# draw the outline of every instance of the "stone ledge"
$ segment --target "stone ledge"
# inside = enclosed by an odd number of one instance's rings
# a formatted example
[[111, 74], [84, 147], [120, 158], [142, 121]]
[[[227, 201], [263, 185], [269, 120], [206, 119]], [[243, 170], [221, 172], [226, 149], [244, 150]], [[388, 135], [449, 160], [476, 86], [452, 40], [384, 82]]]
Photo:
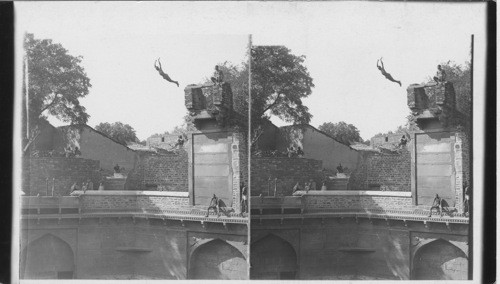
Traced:
[[189, 192], [167, 191], [128, 191], [120, 190], [106, 191], [108, 190], [100, 191], [86, 191], [84, 194], [81, 190], [79, 191], [75, 191], [71, 194], [74, 196], [79, 196], [83, 195], [88, 196], [161, 196], [178, 197], [182, 197], [186, 198], [189, 197]]
[[337, 190], [321, 191], [315, 190], [317, 191], [311, 191], [307, 192], [303, 191], [297, 191], [293, 196], [301, 196], [299, 195], [308, 196], [374, 196], [395, 197], [412, 197], [412, 192], [390, 191], [369, 191], [347, 190]]

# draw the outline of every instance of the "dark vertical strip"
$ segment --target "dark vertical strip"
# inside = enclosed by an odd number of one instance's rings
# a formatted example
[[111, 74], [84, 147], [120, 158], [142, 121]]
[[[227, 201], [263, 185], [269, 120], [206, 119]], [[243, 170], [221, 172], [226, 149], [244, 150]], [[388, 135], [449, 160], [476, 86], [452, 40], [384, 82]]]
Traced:
[[[474, 35], [471, 35], [471, 47], [470, 82], [470, 97], [471, 95], [470, 102], [469, 119], [470, 119], [468, 127], [468, 138], [467, 136], [469, 147], [469, 176], [468, 187], [472, 189], [473, 181], [473, 136], [473, 112], [474, 90], [473, 86], [474, 54]], [[473, 218], [472, 207], [471, 196], [468, 203], [469, 221], [468, 233], [469, 239], [468, 241], [469, 245], [469, 249], [468, 274], [468, 279], [471, 280], [473, 279], [473, 244], [473, 226], [474, 225]]]
[[0, 128], [2, 131], [0, 138], [0, 153], [2, 164], [2, 171], [0, 171], [0, 210], [0, 223], [1, 227], [0, 232], [0, 268], [0, 283], [11, 283], [11, 257], [12, 207], [13, 193], [12, 189], [13, 161], [12, 152], [13, 144], [13, 117], [14, 95], [14, 6], [13, 2], [0, 2], [0, 90], [1, 94], [0, 99], [0, 113], [2, 116], [0, 120]]
[[248, 252], [247, 256], [248, 272], [247, 270], [248, 279], [250, 279], [250, 275], [251, 263], [250, 259], [251, 254], [250, 249], [251, 239], [250, 235], [251, 231], [251, 218], [250, 214], [251, 202], [251, 149], [252, 144], [251, 141], [251, 106], [251, 89], [252, 59], [252, 36], [250, 33], [248, 40], [248, 50], [249, 54], [248, 61], [248, 119], [248, 147], [247, 151], [248, 159], [248, 163], [247, 167], [248, 171], [247, 180], [247, 216], [248, 220], [247, 231], [247, 246]]
[[483, 214], [484, 237], [481, 243], [483, 247], [482, 283], [494, 283], [496, 279], [496, 197], [496, 111], [496, 97], [497, 93], [496, 86], [496, 65], [497, 61], [496, 56], [496, 44], [497, 40], [496, 36], [497, 32], [496, 25], [496, 2], [487, 1], [487, 29], [486, 70], [486, 77], [485, 128], [485, 160], [484, 185], [482, 189], [484, 192]]

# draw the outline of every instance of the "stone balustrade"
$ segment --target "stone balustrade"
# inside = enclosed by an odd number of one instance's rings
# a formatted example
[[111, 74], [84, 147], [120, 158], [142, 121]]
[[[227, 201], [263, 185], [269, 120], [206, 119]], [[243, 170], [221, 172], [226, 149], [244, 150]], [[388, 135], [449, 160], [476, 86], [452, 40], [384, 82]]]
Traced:
[[[262, 214], [269, 210], [276, 209], [280, 209], [282, 214], [291, 209], [298, 209], [302, 214], [329, 213], [340, 213], [344, 214], [348, 213], [371, 212], [375, 214], [386, 213], [389, 215], [410, 215], [427, 216], [429, 212], [430, 206], [417, 206], [413, 205], [412, 196], [412, 192], [384, 191], [350, 191], [297, 191], [294, 196], [276, 197], [251, 197], [251, 208], [255, 214]], [[463, 216], [456, 212], [455, 208], [449, 208], [451, 216]]]

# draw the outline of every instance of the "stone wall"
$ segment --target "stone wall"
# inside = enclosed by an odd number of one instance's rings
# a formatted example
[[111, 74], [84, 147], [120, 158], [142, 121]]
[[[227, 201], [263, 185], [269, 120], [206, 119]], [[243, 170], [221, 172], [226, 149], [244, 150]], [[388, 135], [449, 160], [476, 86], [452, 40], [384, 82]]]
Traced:
[[80, 186], [89, 179], [94, 183], [94, 189], [97, 189], [99, 182], [102, 178], [99, 161], [80, 158], [61, 158], [57, 157], [37, 158], [31, 157], [23, 160], [23, 190], [26, 195], [36, 196], [38, 194], [45, 197], [48, 185], [49, 196], [54, 186], [54, 196], [62, 196], [69, 195], [72, 184], [76, 182]]
[[405, 148], [398, 154], [389, 154], [366, 152], [363, 155], [359, 167], [351, 174], [349, 188], [353, 190], [368, 190], [401, 191], [411, 191], [411, 153]]
[[146, 146], [151, 147], [156, 147], [164, 149], [171, 149], [176, 142], [177, 142], [178, 138], [179, 135], [163, 135], [161, 136], [153, 137], [149, 137], [146, 142]]
[[129, 173], [125, 187], [128, 190], [147, 190], [170, 191], [177, 191], [188, 192], [188, 153], [183, 149], [182, 149], [170, 154], [160, 155], [142, 154], [134, 166], [133, 171]]
[[400, 140], [405, 133], [396, 133], [394, 134], [390, 134], [382, 136], [378, 136], [371, 138], [370, 142], [370, 146], [375, 147], [383, 146], [384, 147], [393, 148], [394, 146], [399, 144]]
[[[253, 157], [251, 162], [252, 176], [251, 195], [256, 196], [260, 194], [267, 195], [268, 187], [269, 183], [272, 195], [274, 191], [275, 178], [277, 178], [276, 184], [277, 190], [277, 195], [292, 195], [293, 187], [299, 181], [303, 187], [305, 181], [312, 179], [316, 182], [318, 189], [321, 187], [321, 183], [324, 178], [324, 175], [322, 171], [322, 162], [318, 160], [299, 158], [271, 157], [261, 158]], [[270, 177], [271, 182], [268, 181]]]
[[[253, 265], [251, 273], [251, 279], [280, 279], [287, 272], [295, 270], [295, 279], [310, 280], [407, 280], [414, 279], [443, 280], [467, 280], [467, 237], [462, 230], [447, 231], [445, 227], [438, 232], [433, 230], [432, 234], [419, 232], [427, 230], [424, 225], [411, 224], [407, 227], [394, 224], [389, 225], [383, 220], [376, 221], [362, 220], [358, 223], [351, 219], [344, 218], [339, 220], [311, 220], [305, 219], [301, 225], [294, 225], [286, 220], [277, 229], [252, 224], [251, 241], [251, 262], [265, 262], [265, 265]], [[427, 266], [416, 268], [415, 263], [421, 259]], [[293, 261], [297, 263], [297, 269], [286, 264]], [[264, 253], [273, 251], [273, 256], [268, 256]], [[277, 240], [281, 240], [281, 246]]]
[[[63, 218], [60, 225], [54, 221], [50, 226], [46, 225], [47, 220], [43, 220], [38, 224], [34, 222], [21, 224], [20, 263], [21, 279], [30, 276], [40, 279], [53, 279], [58, 277], [54, 275], [63, 268], [76, 279], [110, 279], [117, 280], [140, 279], [165, 280], [188, 279], [193, 266], [204, 265], [203, 259], [195, 259], [195, 255], [210, 247], [218, 252], [218, 262], [210, 264], [216, 268], [206, 270], [207, 275], [214, 279], [247, 279], [246, 262], [241, 256], [235, 261], [235, 249], [241, 252], [248, 235], [241, 231], [232, 230], [228, 232], [224, 228], [215, 229], [209, 226], [207, 230], [200, 225], [187, 221], [184, 227], [173, 222], [166, 225], [160, 220], [145, 220], [139, 217], [134, 221], [130, 218], [82, 218], [79, 222], [77, 218], [69, 220]], [[193, 245], [200, 240], [200, 233], [204, 236], [205, 245]], [[59, 244], [57, 251], [50, 249], [54, 243]]]

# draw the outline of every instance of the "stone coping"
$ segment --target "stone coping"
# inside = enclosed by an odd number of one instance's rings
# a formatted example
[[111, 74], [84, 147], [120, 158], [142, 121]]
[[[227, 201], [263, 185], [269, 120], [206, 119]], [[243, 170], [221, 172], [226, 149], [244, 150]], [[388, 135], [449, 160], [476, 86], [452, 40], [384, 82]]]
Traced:
[[72, 195], [75, 196], [87, 195], [88, 196], [155, 196], [178, 197], [182, 197], [186, 198], [189, 197], [189, 192], [167, 191], [140, 191], [126, 190], [128, 191], [120, 190], [108, 190], [98, 191], [94, 190], [84, 192], [80, 190], [73, 192]]
[[369, 191], [347, 190], [337, 190], [317, 191], [319, 190], [313, 191], [312, 190], [308, 192], [302, 191], [297, 191], [293, 196], [299, 196], [303, 195], [308, 196], [371, 196], [392, 197], [412, 197], [412, 192], [390, 191]]

